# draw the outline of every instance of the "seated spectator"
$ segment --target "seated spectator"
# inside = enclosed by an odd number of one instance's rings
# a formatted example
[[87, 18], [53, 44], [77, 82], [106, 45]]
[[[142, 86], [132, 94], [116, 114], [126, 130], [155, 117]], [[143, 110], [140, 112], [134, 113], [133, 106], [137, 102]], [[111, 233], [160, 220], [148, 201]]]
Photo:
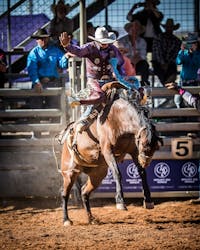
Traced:
[[124, 61], [123, 68], [124, 66], [125, 74], [128, 76], [135, 76], [136, 74], [135, 69], [132, 63], [131, 64], [131, 60], [126, 56], [127, 51], [128, 52], [126, 48], [123, 45], [123, 44], [118, 41], [117, 41], [113, 43], [119, 50], [121, 53], [123, 57]]
[[166, 24], [161, 25], [164, 27], [165, 31], [164, 33], [160, 33], [153, 41], [152, 54], [152, 63], [154, 71], [154, 72], [158, 77], [160, 81], [163, 85], [168, 82], [174, 82], [176, 79], [177, 75], [177, 71], [176, 58], [180, 48], [181, 44], [181, 40], [174, 35], [173, 31], [177, 30], [180, 26], [180, 24], [174, 24], [174, 23], [173, 19], [167, 19]]
[[[200, 67], [200, 51], [198, 41], [198, 36], [194, 33], [189, 33], [187, 37], [183, 39], [183, 41], [181, 45], [181, 49], [178, 53], [176, 60], [177, 65], [182, 65], [181, 71], [180, 74], [180, 85], [184, 87], [185, 86], [197, 86], [199, 85], [199, 81], [197, 80], [198, 76], [198, 70]], [[175, 95], [175, 103], [178, 109], [179, 108], [180, 108], [182, 104], [182, 99], [180, 95]]]
[[131, 62], [134, 66], [137, 75], [141, 75], [141, 86], [149, 85], [150, 84], [148, 80], [149, 74], [149, 65], [147, 61], [147, 46], [146, 42], [141, 36], [144, 30], [144, 27], [137, 21], [135, 21], [131, 23], [127, 23], [124, 27], [124, 28], [128, 34], [118, 39], [120, 43], [124, 44], [123, 45], [127, 50], [126, 56], [131, 60]]
[[[163, 18], [163, 14], [159, 11], [157, 7], [160, 3], [160, 1], [158, 0], [147, 0], [143, 3], [135, 3], [130, 10], [127, 15], [127, 20], [130, 22], [137, 20], [145, 27], [143, 34], [143, 36], [147, 43], [147, 52], [152, 52], [152, 46], [153, 40], [156, 36], [162, 32], [160, 26], [161, 22]], [[138, 13], [134, 13], [139, 7], [143, 7], [143, 9], [142, 10], [137, 12]]]
[[60, 45], [59, 38], [60, 34], [63, 32], [67, 32], [67, 33], [72, 35], [74, 29], [74, 25], [73, 20], [65, 16], [69, 13], [70, 9], [70, 5], [69, 4], [65, 4], [63, 0], [59, 0], [57, 4], [52, 4], [51, 7], [52, 11], [54, 14], [54, 18], [51, 20], [50, 24], [49, 33], [52, 39], [55, 43], [55, 44], [59, 46]]
[[[59, 73], [58, 69], [62, 69], [67, 68], [68, 64], [67, 56], [55, 45], [50, 42], [50, 36], [45, 29], [40, 29], [37, 33], [31, 36], [32, 38], [36, 39], [37, 46], [32, 49], [29, 53], [27, 59], [27, 67], [28, 73], [32, 81], [32, 86], [34, 90], [38, 93], [42, 92], [43, 88], [52, 87], [57, 87], [62, 86], [62, 82], [59, 77]], [[56, 97], [38, 97], [37, 100], [33, 96], [31, 104], [32, 108], [57, 108], [59, 105], [59, 99]]]
[[1, 48], [0, 50], [0, 88], [4, 88], [4, 84], [7, 82], [7, 78], [6, 78], [5, 74], [7, 70], [7, 62], [5, 53]]

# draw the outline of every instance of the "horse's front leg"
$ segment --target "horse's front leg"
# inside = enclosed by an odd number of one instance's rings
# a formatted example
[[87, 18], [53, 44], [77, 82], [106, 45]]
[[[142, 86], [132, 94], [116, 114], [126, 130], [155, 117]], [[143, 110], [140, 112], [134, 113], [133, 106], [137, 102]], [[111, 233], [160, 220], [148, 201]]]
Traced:
[[127, 210], [127, 208], [125, 204], [124, 199], [122, 188], [121, 178], [121, 174], [118, 168], [118, 166], [115, 158], [111, 150], [106, 150], [102, 148], [102, 152], [104, 156], [106, 162], [108, 166], [112, 171], [113, 177], [115, 181], [116, 185], [116, 198], [115, 196], [116, 204], [116, 208], [122, 210]]
[[147, 180], [146, 172], [145, 168], [141, 168], [143, 167], [139, 164], [137, 164], [139, 174], [141, 178], [142, 182], [143, 189], [144, 195], [144, 199], [143, 206], [147, 209], [152, 209], [154, 208], [154, 204], [151, 197], [151, 194]]

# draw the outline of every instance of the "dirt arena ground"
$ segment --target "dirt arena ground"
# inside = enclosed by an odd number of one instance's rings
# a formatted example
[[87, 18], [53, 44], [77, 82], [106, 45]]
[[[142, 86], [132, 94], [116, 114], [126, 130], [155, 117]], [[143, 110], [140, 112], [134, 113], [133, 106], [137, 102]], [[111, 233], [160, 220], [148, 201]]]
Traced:
[[191, 200], [169, 199], [155, 201], [155, 208], [152, 210], [147, 210], [142, 207], [142, 199], [127, 200], [128, 211], [120, 211], [115, 209], [114, 200], [92, 199], [92, 213], [102, 222], [98, 225], [87, 225], [86, 218], [83, 208], [72, 205], [69, 206], [69, 214], [75, 225], [68, 227], [64, 227], [62, 223], [62, 211], [60, 201], [45, 199], [35, 199], [5, 200], [0, 200], [0, 249], [10, 250], [15, 249], [23, 250], [28, 249], [40, 250], [42, 249], [91, 250], [127, 250], [131, 249], [138, 250], [172, 249], [177, 250], [195, 250], [200, 249], [200, 204], [192, 204]]

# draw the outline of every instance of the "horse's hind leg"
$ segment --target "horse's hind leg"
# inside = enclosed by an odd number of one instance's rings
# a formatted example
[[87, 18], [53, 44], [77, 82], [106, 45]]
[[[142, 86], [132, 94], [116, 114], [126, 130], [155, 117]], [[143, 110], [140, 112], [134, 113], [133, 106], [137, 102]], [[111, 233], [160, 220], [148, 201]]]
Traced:
[[72, 225], [74, 223], [69, 219], [68, 212], [68, 202], [70, 194], [70, 192], [75, 181], [77, 174], [78, 173], [64, 173], [64, 172], [62, 173], [63, 177], [63, 188], [62, 192], [63, 214], [63, 220], [64, 226]]
[[147, 181], [146, 170], [143, 168], [138, 164], [138, 166], [137, 164], [139, 174], [142, 180], [142, 183], [144, 195], [144, 200], [143, 204], [146, 209], [153, 209], [154, 207], [154, 203], [152, 202], [151, 195], [148, 183]]
[[86, 183], [82, 188], [82, 197], [83, 205], [86, 211], [88, 219], [88, 223], [91, 224], [99, 224], [99, 222], [92, 214], [89, 200], [91, 192], [95, 190], [101, 183], [101, 182], [106, 175], [107, 173], [107, 168], [99, 168], [95, 169], [92, 169], [90, 173], [88, 173], [88, 179]]
[[67, 148], [66, 144], [63, 145], [61, 160], [61, 171], [63, 178], [63, 189], [62, 193], [63, 211], [63, 218], [64, 226], [71, 225], [73, 224], [68, 215], [68, 201], [71, 189], [78, 174], [79, 174], [75, 167], [76, 167], [72, 160], [73, 160]]

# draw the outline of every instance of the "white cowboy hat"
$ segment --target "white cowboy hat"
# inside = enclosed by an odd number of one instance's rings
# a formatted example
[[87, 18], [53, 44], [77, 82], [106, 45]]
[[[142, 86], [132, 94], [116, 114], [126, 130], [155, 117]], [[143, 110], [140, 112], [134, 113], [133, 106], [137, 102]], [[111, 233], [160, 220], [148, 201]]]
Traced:
[[115, 42], [116, 40], [116, 34], [115, 36], [114, 32], [108, 32], [106, 28], [104, 27], [98, 27], [95, 32], [95, 37], [89, 36], [87, 37], [102, 44], [111, 44]]

